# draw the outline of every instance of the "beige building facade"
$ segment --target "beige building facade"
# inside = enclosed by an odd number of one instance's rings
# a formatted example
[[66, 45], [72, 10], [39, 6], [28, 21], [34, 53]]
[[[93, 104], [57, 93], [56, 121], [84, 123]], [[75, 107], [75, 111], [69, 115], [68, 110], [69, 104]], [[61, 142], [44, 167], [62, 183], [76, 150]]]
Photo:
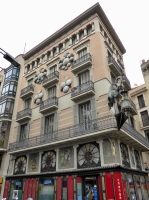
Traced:
[[[32, 198], [41, 200], [46, 198], [49, 200], [54, 199], [58, 200], [63, 199], [75, 199], [80, 200], [92, 198], [97, 199], [125, 199], [133, 196], [137, 197], [140, 195], [146, 200], [148, 199], [148, 181], [142, 158], [142, 152], [149, 151], [149, 144], [145, 137], [134, 128], [134, 117], [137, 113], [135, 105], [132, 100], [127, 108], [128, 120], [118, 132], [115, 118], [111, 113], [108, 104], [108, 92], [112, 83], [114, 84], [117, 77], [121, 75], [124, 87], [127, 91], [131, 89], [130, 83], [126, 75], [123, 60], [123, 56], [125, 49], [123, 45], [104, 12], [99, 4], [96, 4], [90, 8], [32, 49], [24, 55], [20, 55], [16, 58], [20, 64], [17, 83], [17, 87], [9, 136], [9, 145], [8, 149], [9, 163], [8, 173], [6, 177], [3, 197], [9, 199], [17, 198], [22, 199]], [[135, 185], [139, 183], [139, 190]]]

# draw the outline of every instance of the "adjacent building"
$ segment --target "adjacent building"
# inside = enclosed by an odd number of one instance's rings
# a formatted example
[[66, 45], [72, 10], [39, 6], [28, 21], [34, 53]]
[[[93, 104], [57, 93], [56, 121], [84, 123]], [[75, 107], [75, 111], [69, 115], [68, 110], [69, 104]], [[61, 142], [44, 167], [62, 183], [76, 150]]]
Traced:
[[112, 83], [114, 84], [117, 77], [122, 75], [124, 87], [127, 91], [131, 89], [130, 83], [126, 75], [123, 60], [123, 55], [126, 51], [123, 45], [100, 5], [97, 3], [25, 54], [17, 57], [20, 66], [15, 74], [15, 79], [18, 73], [18, 79], [14, 81], [17, 87], [14, 96], [6, 98], [11, 98], [10, 104], [14, 103], [13, 115], [10, 110], [5, 119], [10, 125], [9, 145], [7, 154], [10, 158], [9, 163], [8, 173], [6, 177], [3, 197], [10, 200], [16, 198], [25, 200], [29, 198], [41, 200], [54, 200], [66, 199], [70, 200], [97, 199], [131, 199], [135, 198], [147, 200], [149, 183], [142, 158], [142, 152], [149, 151], [149, 143], [145, 136], [137, 131], [135, 125], [134, 117], [137, 113], [136, 106], [130, 98], [126, 111], [129, 119], [118, 132], [115, 117], [111, 114], [108, 104], [108, 92]]

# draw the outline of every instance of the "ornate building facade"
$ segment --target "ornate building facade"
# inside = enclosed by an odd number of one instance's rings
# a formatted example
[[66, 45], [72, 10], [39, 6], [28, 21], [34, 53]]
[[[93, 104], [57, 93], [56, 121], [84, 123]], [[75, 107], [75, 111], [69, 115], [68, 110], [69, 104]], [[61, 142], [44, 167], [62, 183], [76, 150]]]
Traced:
[[[70, 200], [97, 199], [119, 199], [138, 198], [148, 199], [148, 183], [147, 174], [144, 168], [142, 157], [142, 152], [149, 150], [149, 144], [145, 137], [136, 130], [134, 124], [134, 117], [137, 113], [135, 105], [129, 98], [129, 104], [124, 111], [128, 117], [127, 121], [118, 132], [115, 116], [111, 114], [108, 104], [108, 92], [112, 82], [114, 86], [118, 76], [122, 77], [124, 90], [131, 90], [130, 83], [126, 75], [123, 60], [123, 56], [125, 49], [114, 29], [99, 4], [95, 4], [79, 16], [25, 54], [17, 57], [20, 64], [17, 83], [17, 90], [11, 122], [8, 151], [9, 161], [8, 173], [6, 177], [3, 197], [10, 200], [16, 198], [25, 200], [29, 198], [41, 200], [54, 200], [66, 199]], [[121, 109], [120, 103], [116, 109]]]

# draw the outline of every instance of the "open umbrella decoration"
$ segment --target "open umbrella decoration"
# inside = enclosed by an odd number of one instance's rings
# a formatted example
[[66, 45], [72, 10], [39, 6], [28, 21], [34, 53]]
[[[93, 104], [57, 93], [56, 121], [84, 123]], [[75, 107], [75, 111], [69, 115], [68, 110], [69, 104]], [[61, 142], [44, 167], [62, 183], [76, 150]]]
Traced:
[[67, 52], [59, 62], [59, 66], [60, 70], [66, 70], [70, 67], [73, 60], [74, 59], [73, 54], [71, 54]]

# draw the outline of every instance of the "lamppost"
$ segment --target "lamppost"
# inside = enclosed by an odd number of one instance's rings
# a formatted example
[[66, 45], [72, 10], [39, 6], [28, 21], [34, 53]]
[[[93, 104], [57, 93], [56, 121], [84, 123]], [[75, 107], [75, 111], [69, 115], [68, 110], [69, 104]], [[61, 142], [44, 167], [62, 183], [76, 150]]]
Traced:
[[[1, 48], [0, 47], [0, 52], [3, 56], [3, 58], [4, 58], [8, 61], [13, 65], [17, 67], [20, 65], [13, 56], [12, 56]], [[3, 69], [1, 66], [0, 68]]]

